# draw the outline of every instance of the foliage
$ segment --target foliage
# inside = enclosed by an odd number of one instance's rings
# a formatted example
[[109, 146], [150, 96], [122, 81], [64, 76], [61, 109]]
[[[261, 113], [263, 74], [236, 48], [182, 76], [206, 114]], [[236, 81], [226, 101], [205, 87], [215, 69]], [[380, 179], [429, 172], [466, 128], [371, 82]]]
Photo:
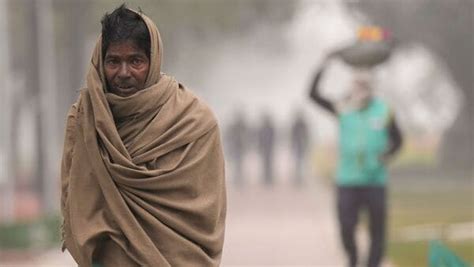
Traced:
[[60, 240], [60, 235], [59, 231], [60, 227], [60, 217], [56, 215], [52, 216], [48, 216], [31, 221], [19, 222], [0, 225], [0, 249], [17, 249], [40, 248], [47, 248], [56, 245]]

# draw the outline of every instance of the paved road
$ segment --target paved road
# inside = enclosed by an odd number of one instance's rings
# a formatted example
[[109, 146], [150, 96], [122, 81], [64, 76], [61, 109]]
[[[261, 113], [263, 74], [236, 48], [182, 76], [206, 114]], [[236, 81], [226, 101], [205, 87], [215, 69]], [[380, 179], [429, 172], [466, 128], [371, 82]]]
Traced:
[[343, 266], [337, 238], [336, 226], [333, 214], [333, 207], [332, 190], [325, 186], [307, 185], [303, 188], [297, 189], [289, 185], [281, 185], [271, 189], [259, 187], [243, 190], [229, 190], [229, 206], [225, 246], [223, 260], [223, 266], [260, 266], [264, 265], [297, 266]]
[[[250, 187], [238, 190], [231, 187], [228, 191], [228, 213], [225, 245], [222, 266], [313, 266], [324, 267], [343, 266], [344, 261], [341, 254], [335, 220], [333, 194], [331, 187], [320, 184], [308, 184], [299, 190], [289, 185], [282, 184], [271, 189], [254, 184]], [[49, 266], [75, 266], [69, 255], [58, 250], [52, 250], [22, 263], [18, 262], [7, 265], [0, 262], [0, 266]]]

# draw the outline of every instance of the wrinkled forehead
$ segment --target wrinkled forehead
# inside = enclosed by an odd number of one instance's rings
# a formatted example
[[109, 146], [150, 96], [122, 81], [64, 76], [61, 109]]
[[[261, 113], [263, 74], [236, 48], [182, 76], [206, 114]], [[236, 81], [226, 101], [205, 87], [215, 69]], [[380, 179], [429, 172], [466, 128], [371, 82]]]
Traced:
[[138, 54], [142, 54], [148, 57], [148, 55], [145, 49], [138, 44], [135, 40], [131, 39], [126, 39], [128, 40], [122, 40], [114, 41], [109, 44], [107, 48], [104, 56], [111, 55], [120, 55], [124, 54], [128, 55], [131, 54], [135, 55]]

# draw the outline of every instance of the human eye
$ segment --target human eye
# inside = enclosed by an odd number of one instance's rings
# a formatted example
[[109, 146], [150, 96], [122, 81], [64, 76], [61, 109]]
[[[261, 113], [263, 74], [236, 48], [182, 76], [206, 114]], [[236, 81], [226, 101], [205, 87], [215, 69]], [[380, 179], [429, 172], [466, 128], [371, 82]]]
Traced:
[[143, 60], [141, 58], [137, 57], [136, 57], [132, 59], [131, 63], [135, 66], [140, 66], [143, 62]]
[[119, 63], [118, 59], [114, 58], [106, 58], [105, 63], [105, 64], [113, 66], [114, 65], [118, 65]]

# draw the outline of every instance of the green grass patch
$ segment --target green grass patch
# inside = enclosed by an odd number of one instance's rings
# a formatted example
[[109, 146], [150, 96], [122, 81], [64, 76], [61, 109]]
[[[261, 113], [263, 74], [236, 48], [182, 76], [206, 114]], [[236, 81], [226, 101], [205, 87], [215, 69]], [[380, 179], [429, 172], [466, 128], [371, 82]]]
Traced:
[[390, 220], [392, 227], [397, 228], [405, 226], [421, 224], [445, 224], [474, 221], [473, 206], [472, 197], [474, 193], [473, 188], [467, 186], [452, 192], [439, 190], [415, 192], [395, 192], [391, 193], [390, 200], [391, 205], [390, 214]]
[[[398, 231], [405, 227], [427, 224], [446, 225], [458, 223], [470, 222], [474, 221], [474, 192], [473, 179], [468, 177], [454, 178], [447, 175], [445, 176], [438, 175], [438, 177], [392, 177], [392, 183], [390, 187], [390, 197], [389, 226], [390, 236], [394, 237]], [[413, 242], [391, 241], [388, 245], [388, 251], [390, 259], [396, 266], [427, 266], [429, 240]], [[465, 261], [470, 263], [474, 263], [474, 240], [461, 241], [451, 242], [444, 240], [443, 241], [447, 246]]]
[[390, 191], [391, 221], [393, 227], [417, 224], [432, 223], [454, 223], [470, 221], [474, 221], [474, 184], [472, 179], [465, 178], [453, 179], [443, 179], [437, 178], [433, 179], [421, 178], [414, 178], [408, 181], [406, 178], [402, 180], [394, 181]]
[[[429, 243], [422, 241], [415, 242], [390, 242], [388, 254], [395, 266], [428, 266], [428, 259]], [[445, 242], [445, 245], [465, 262], [467, 262], [471, 264], [474, 263], [474, 242], [470, 241], [464, 241], [462, 242]]]
[[61, 221], [60, 216], [55, 215], [53, 216], [46, 216], [32, 221], [18, 222], [0, 225], [0, 249], [18, 249], [39, 248], [37, 247], [45, 248], [56, 245], [60, 242], [60, 230], [59, 230]]

